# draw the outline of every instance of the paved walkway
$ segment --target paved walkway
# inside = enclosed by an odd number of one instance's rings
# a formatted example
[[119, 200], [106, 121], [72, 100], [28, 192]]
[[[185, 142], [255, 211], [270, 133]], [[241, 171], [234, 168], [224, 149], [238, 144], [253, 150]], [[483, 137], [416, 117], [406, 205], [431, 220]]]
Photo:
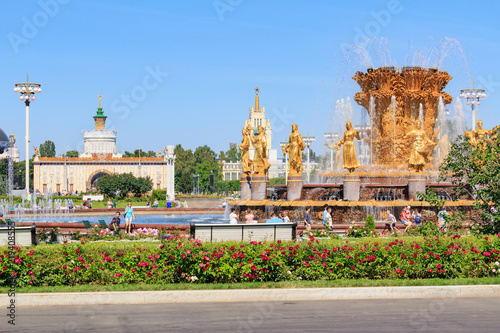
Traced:
[[[344, 300], [377, 299], [440, 298], [473, 297], [500, 297], [500, 285], [474, 285], [472, 286], [428, 286], [406, 287], [363, 287], [341, 288], [307, 288], [285, 289], [243, 289], [221, 290], [191, 290], [155, 291], [103, 292], [65, 293], [45, 293], [41, 294], [29, 293], [19, 293], [15, 295], [15, 305], [20, 307], [33, 306], [80, 305], [127, 304], [149, 304], [172, 303], [235, 302], [282, 301]], [[0, 304], [9, 304], [10, 300], [7, 294], [1, 294], [0, 299]]]

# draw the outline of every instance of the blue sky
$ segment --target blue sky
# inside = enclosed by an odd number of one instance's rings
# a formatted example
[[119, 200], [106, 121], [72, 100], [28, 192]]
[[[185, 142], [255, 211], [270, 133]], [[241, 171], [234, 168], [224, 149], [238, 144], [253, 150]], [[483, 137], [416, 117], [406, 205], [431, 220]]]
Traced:
[[[370, 49], [374, 65], [394, 64], [398, 66], [411, 65], [424, 59], [434, 66], [440, 55], [445, 54], [439, 68], [454, 77], [445, 90], [455, 98], [461, 89], [471, 87], [473, 78], [476, 87], [485, 88], [487, 95], [480, 107], [479, 115], [488, 129], [500, 123], [497, 107], [500, 103], [500, 69], [498, 65], [500, 26], [497, 13], [500, 6], [496, 2], [434, 1], [274, 1], [224, 0], [202, 1], [148, 1], [45, 0], [41, 1], [10, 1], [3, 4], [0, 23], [0, 60], [3, 65], [0, 77], [1, 128], [9, 135], [14, 130], [23, 161], [25, 126], [24, 105], [13, 91], [15, 82], [24, 82], [28, 71], [32, 82], [41, 83], [43, 91], [31, 105], [30, 120], [31, 147], [50, 139], [55, 142], [58, 155], [72, 149], [83, 150], [82, 129], [91, 129], [100, 93], [109, 127], [118, 130], [118, 151], [139, 149], [156, 151], [168, 144], [181, 144], [188, 149], [207, 144], [217, 152], [228, 149], [228, 142], [240, 142], [241, 129], [254, 100], [253, 87], [260, 86], [260, 105], [265, 107], [273, 127], [273, 148], [279, 148], [279, 141], [286, 141], [292, 123], [298, 123], [301, 133], [317, 136], [313, 150], [324, 152], [322, 133], [340, 125], [332, 110], [336, 99], [351, 97], [358, 90], [351, 76], [358, 70], [367, 69], [361, 60], [344, 58], [345, 45], [359, 43], [365, 38], [374, 37], [385, 46]], [[451, 41], [442, 53], [437, 52], [445, 37]], [[388, 51], [391, 61], [376, 56], [380, 51]], [[361, 108], [354, 104], [355, 123]], [[470, 123], [470, 113], [467, 107], [465, 115]]]

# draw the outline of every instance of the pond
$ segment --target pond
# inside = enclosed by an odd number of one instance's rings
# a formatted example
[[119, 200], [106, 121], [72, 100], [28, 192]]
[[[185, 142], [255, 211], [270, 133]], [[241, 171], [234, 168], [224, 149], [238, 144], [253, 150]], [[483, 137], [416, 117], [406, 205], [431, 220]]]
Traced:
[[[192, 214], [185, 214], [183, 215], [135, 215], [136, 219], [132, 223], [141, 224], [169, 224], [178, 225], [194, 223], [228, 223], [230, 219], [226, 216], [221, 214], [198, 214], [200, 215]], [[93, 225], [98, 223], [98, 220], [103, 220], [107, 223], [111, 222], [113, 215], [109, 213], [109, 215], [77, 216], [66, 217], [62, 216], [54, 216], [49, 218], [45, 217], [27, 217], [21, 221], [14, 219], [17, 222], [48, 222], [65, 223], [63, 222], [71, 223], [80, 222], [87, 219]], [[121, 216], [121, 224], [125, 223], [123, 216]]]

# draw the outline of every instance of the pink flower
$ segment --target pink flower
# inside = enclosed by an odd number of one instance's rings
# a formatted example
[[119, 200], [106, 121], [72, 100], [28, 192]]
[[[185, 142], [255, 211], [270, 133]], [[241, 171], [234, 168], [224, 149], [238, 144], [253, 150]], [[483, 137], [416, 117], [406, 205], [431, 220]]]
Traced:
[[122, 276], [119, 272], [118, 274], [117, 272], [116, 277], [121, 277]]
[[434, 272], [433, 271], [433, 269], [431, 268], [427, 271], [430, 273]]
[[33, 271], [31, 270], [29, 271], [28, 272], [29, 275], [33, 275]]

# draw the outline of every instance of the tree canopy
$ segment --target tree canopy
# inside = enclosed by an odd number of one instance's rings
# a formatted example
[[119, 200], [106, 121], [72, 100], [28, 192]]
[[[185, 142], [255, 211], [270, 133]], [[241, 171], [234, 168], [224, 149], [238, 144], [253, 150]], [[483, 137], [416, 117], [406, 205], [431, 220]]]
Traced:
[[95, 183], [96, 188], [100, 193], [112, 198], [119, 194], [123, 196], [127, 195], [128, 193], [132, 193], [136, 196], [140, 196], [145, 193], [151, 191], [152, 187], [152, 180], [148, 177], [136, 177], [129, 173], [124, 174], [116, 174], [106, 175], [99, 178]]
[[495, 233], [500, 232], [500, 195], [500, 138], [496, 138], [489, 144], [474, 149], [469, 142], [460, 135], [457, 140], [452, 143], [450, 152], [440, 167], [440, 181], [445, 180], [450, 181], [456, 186], [455, 189], [458, 199], [466, 197], [472, 197], [475, 202], [475, 208], [479, 210], [481, 219], [480, 223], [483, 233]]
[[56, 155], [56, 151], [54, 142], [47, 140], [39, 146], [40, 157], [55, 157]]

